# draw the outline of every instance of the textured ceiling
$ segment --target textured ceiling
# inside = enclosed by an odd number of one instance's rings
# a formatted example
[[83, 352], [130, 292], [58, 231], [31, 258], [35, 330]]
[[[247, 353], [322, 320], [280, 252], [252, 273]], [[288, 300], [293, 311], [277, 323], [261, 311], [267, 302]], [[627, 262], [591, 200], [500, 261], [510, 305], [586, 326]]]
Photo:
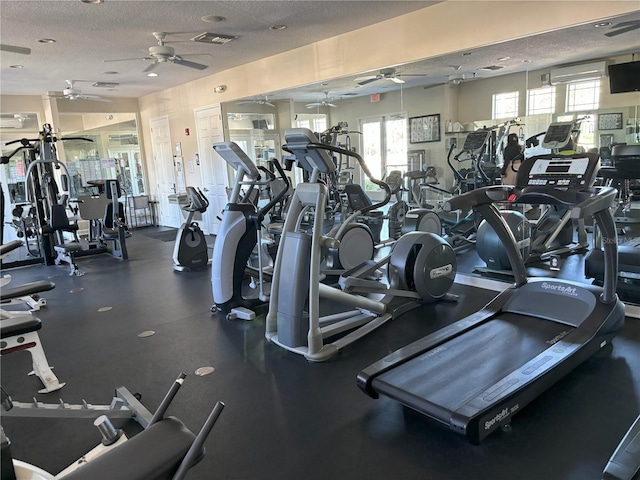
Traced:
[[[591, 23], [468, 50], [395, 67], [399, 75], [406, 83], [401, 85], [388, 80], [379, 80], [360, 87], [354, 79], [361, 76], [345, 77], [294, 89], [269, 93], [270, 101], [293, 98], [297, 101], [315, 102], [324, 98], [327, 91], [334, 102], [350, 97], [380, 93], [417, 86], [429, 86], [442, 84], [456, 78], [464, 78], [463, 82], [526, 71], [533, 71], [558, 66], [628, 55], [629, 62], [635, 53], [635, 61], [640, 59], [640, 10], [631, 14], [608, 19], [612, 25], [597, 28]], [[627, 22], [639, 26], [636, 30], [624, 31]], [[496, 70], [482, 70], [482, 68], [496, 65], [504, 67]], [[610, 36], [604, 34], [624, 32]], [[365, 75], [378, 74], [378, 70]], [[402, 74], [419, 75], [403, 77]]]
[[[303, 1], [299, 0], [231, 1], [106, 0], [100, 5], [85, 4], [78, 0], [38, 0], [26, 1], [0, 0], [0, 43], [32, 48], [31, 55], [1, 52], [0, 92], [4, 94], [41, 94], [66, 88], [65, 79], [86, 80], [75, 85], [85, 94], [136, 98], [243, 64], [439, 3], [435, 1]], [[400, 74], [420, 74], [404, 77], [403, 88], [441, 84], [455, 77], [464, 77], [466, 82], [489, 77], [640, 52], [640, 28], [613, 36], [604, 35], [620, 30], [619, 24], [626, 22], [640, 22], [640, 10], [632, 14], [610, 19], [612, 25], [601, 28], [586, 24], [421, 61], [395, 67]], [[334, 100], [400, 89], [400, 85], [387, 80], [381, 80], [359, 87], [352, 76], [280, 92], [270, 92], [269, 101], [288, 99], [304, 102], [323, 100], [325, 91]], [[204, 71], [165, 62], [157, 66], [158, 78], [149, 78], [142, 72], [151, 62], [143, 59], [156, 41], [152, 34], [158, 31], [170, 32], [166, 42], [187, 60], [208, 66]], [[224, 45], [195, 43], [190, 38], [206, 31], [240, 37]], [[219, 15], [226, 18], [221, 23], [207, 23], [200, 19], [206, 15]], [[120, 82], [114, 89], [93, 87], [92, 82]], [[281, 31], [271, 31], [268, 27], [283, 23], [289, 27]], [[505, 67], [492, 72], [480, 69], [493, 64]], [[54, 38], [57, 43], [45, 44], [37, 41], [43, 38]], [[105, 63], [104, 60], [139, 58]], [[20, 63], [24, 69], [8, 68]]]
[[[67, 87], [65, 80], [88, 80], [74, 85], [85, 94], [135, 98], [210, 75], [237, 66], [439, 3], [435, 1], [239, 1], [204, 1], [106, 0], [101, 4], [87, 4], [77, 0], [42, 0], [24, 1], [0, 0], [0, 43], [31, 48], [31, 55], [1, 52], [1, 90], [3, 94], [43, 94], [49, 91], [59, 91]], [[204, 71], [164, 62], [156, 67], [159, 77], [149, 79], [143, 71], [151, 61], [142, 59], [148, 55], [148, 48], [157, 44], [152, 32], [183, 32], [168, 35], [166, 42], [189, 61], [208, 66]], [[206, 31], [221, 34], [239, 36], [235, 41], [222, 45], [203, 44], [190, 41], [193, 37]], [[92, 82], [120, 82], [114, 90], [92, 87]], [[217, 15], [225, 18], [223, 22], [209, 23], [200, 19], [207, 15]], [[272, 31], [269, 26], [287, 24], [286, 30]], [[38, 43], [43, 38], [56, 39], [55, 43]], [[10, 65], [23, 64], [23, 69], [11, 69]], [[140, 58], [106, 63], [105, 60]]]

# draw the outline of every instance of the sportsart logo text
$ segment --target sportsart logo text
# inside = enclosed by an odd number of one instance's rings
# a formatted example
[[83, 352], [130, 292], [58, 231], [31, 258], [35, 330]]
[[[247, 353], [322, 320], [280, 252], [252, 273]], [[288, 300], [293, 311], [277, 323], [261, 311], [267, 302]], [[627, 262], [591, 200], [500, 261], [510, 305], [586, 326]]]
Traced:
[[485, 421], [484, 426], [485, 430], [491, 429], [495, 424], [500, 422], [512, 414], [516, 412], [519, 408], [519, 404], [515, 404], [512, 408], [506, 407], [495, 415], [492, 419]]
[[558, 284], [552, 284], [544, 282], [539, 286], [543, 289], [548, 290], [555, 291], [559, 293], [571, 296], [577, 297], [578, 295], [577, 289], [574, 287]]
[[449, 275], [453, 270], [453, 266], [450, 264], [444, 266], [435, 268], [431, 270], [430, 269], [429, 276], [430, 274], [430, 279], [434, 279]]

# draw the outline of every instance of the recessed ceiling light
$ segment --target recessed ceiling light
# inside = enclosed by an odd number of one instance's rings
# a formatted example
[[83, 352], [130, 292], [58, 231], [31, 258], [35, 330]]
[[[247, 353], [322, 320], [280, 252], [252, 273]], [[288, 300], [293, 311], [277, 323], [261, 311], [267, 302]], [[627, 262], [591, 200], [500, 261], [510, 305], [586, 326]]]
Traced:
[[287, 26], [282, 24], [278, 24], [280, 25], [273, 25], [269, 27], [270, 30], [279, 31], [279, 30], [283, 30], [287, 28]]
[[81, 0], [82, 3], [91, 4], [99, 4], [103, 3], [103, 0]]
[[159, 75], [160, 74], [153, 72], [151, 72], [146, 75], [149, 77], [158, 77]]
[[531, 63], [531, 60], [527, 59], [524, 59], [520, 62], [523, 63]]
[[601, 23], [597, 23], [593, 26], [596, 28], [600, 28], [607, 27], [612, 25], [612, 22], [599, 22]]
[[505, 57], [501, 57], [497, 58], [497, 61], [505, 61], [510, 59], [510, 57], [508, 56], [503, 56]]
[[103, 74], [112, 75], [118, 74], [120, 72], [114, 71], [106, 71], [104, 72], [103, 73]]
[[10, 65], [9, 68], [17, 69], [21, 69], [25, 67], [22, 65], [17, 64], [15, 65]]
[[56, 43], [56, 40], [48, 38], [44, 38], [37, 41], [40, 43]]
[[467, 56], [471, 55], [471, 52], [466, 52], [462, 53], [463, 56]]
[[201, 16], [201, 20], [208, 23], [215, 23], [225, 21], [226, 19], [225, 17], [216, 15], [207, 15], [202, 17]]

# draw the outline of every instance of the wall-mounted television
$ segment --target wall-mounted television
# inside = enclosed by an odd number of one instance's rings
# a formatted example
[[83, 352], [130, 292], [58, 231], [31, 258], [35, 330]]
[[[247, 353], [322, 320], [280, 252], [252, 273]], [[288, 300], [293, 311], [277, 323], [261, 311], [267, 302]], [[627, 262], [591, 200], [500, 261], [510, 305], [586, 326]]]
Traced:
[[611, 94], [640, 91], [640, 61], [636, 61], [634, 62], [630, 62], [618, 64], [612, 64], [608, 66], [608, 73], [610, 85], [610, 92]]

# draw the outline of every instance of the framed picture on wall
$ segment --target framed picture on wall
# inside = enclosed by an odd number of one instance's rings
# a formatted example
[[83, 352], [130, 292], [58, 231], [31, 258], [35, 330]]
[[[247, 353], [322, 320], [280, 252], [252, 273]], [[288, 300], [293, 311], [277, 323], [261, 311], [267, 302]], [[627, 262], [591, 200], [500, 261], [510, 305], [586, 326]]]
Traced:
[[415, 143], [436, 142], [441, 140], [440, 114], [435, 114], [417, 117], [411, 117], [409, 120], [409, 143]]
[[623, 113], [608, 113], [606, 114], [598, 114], [598, 130], [608, 130], [623, 129]]

